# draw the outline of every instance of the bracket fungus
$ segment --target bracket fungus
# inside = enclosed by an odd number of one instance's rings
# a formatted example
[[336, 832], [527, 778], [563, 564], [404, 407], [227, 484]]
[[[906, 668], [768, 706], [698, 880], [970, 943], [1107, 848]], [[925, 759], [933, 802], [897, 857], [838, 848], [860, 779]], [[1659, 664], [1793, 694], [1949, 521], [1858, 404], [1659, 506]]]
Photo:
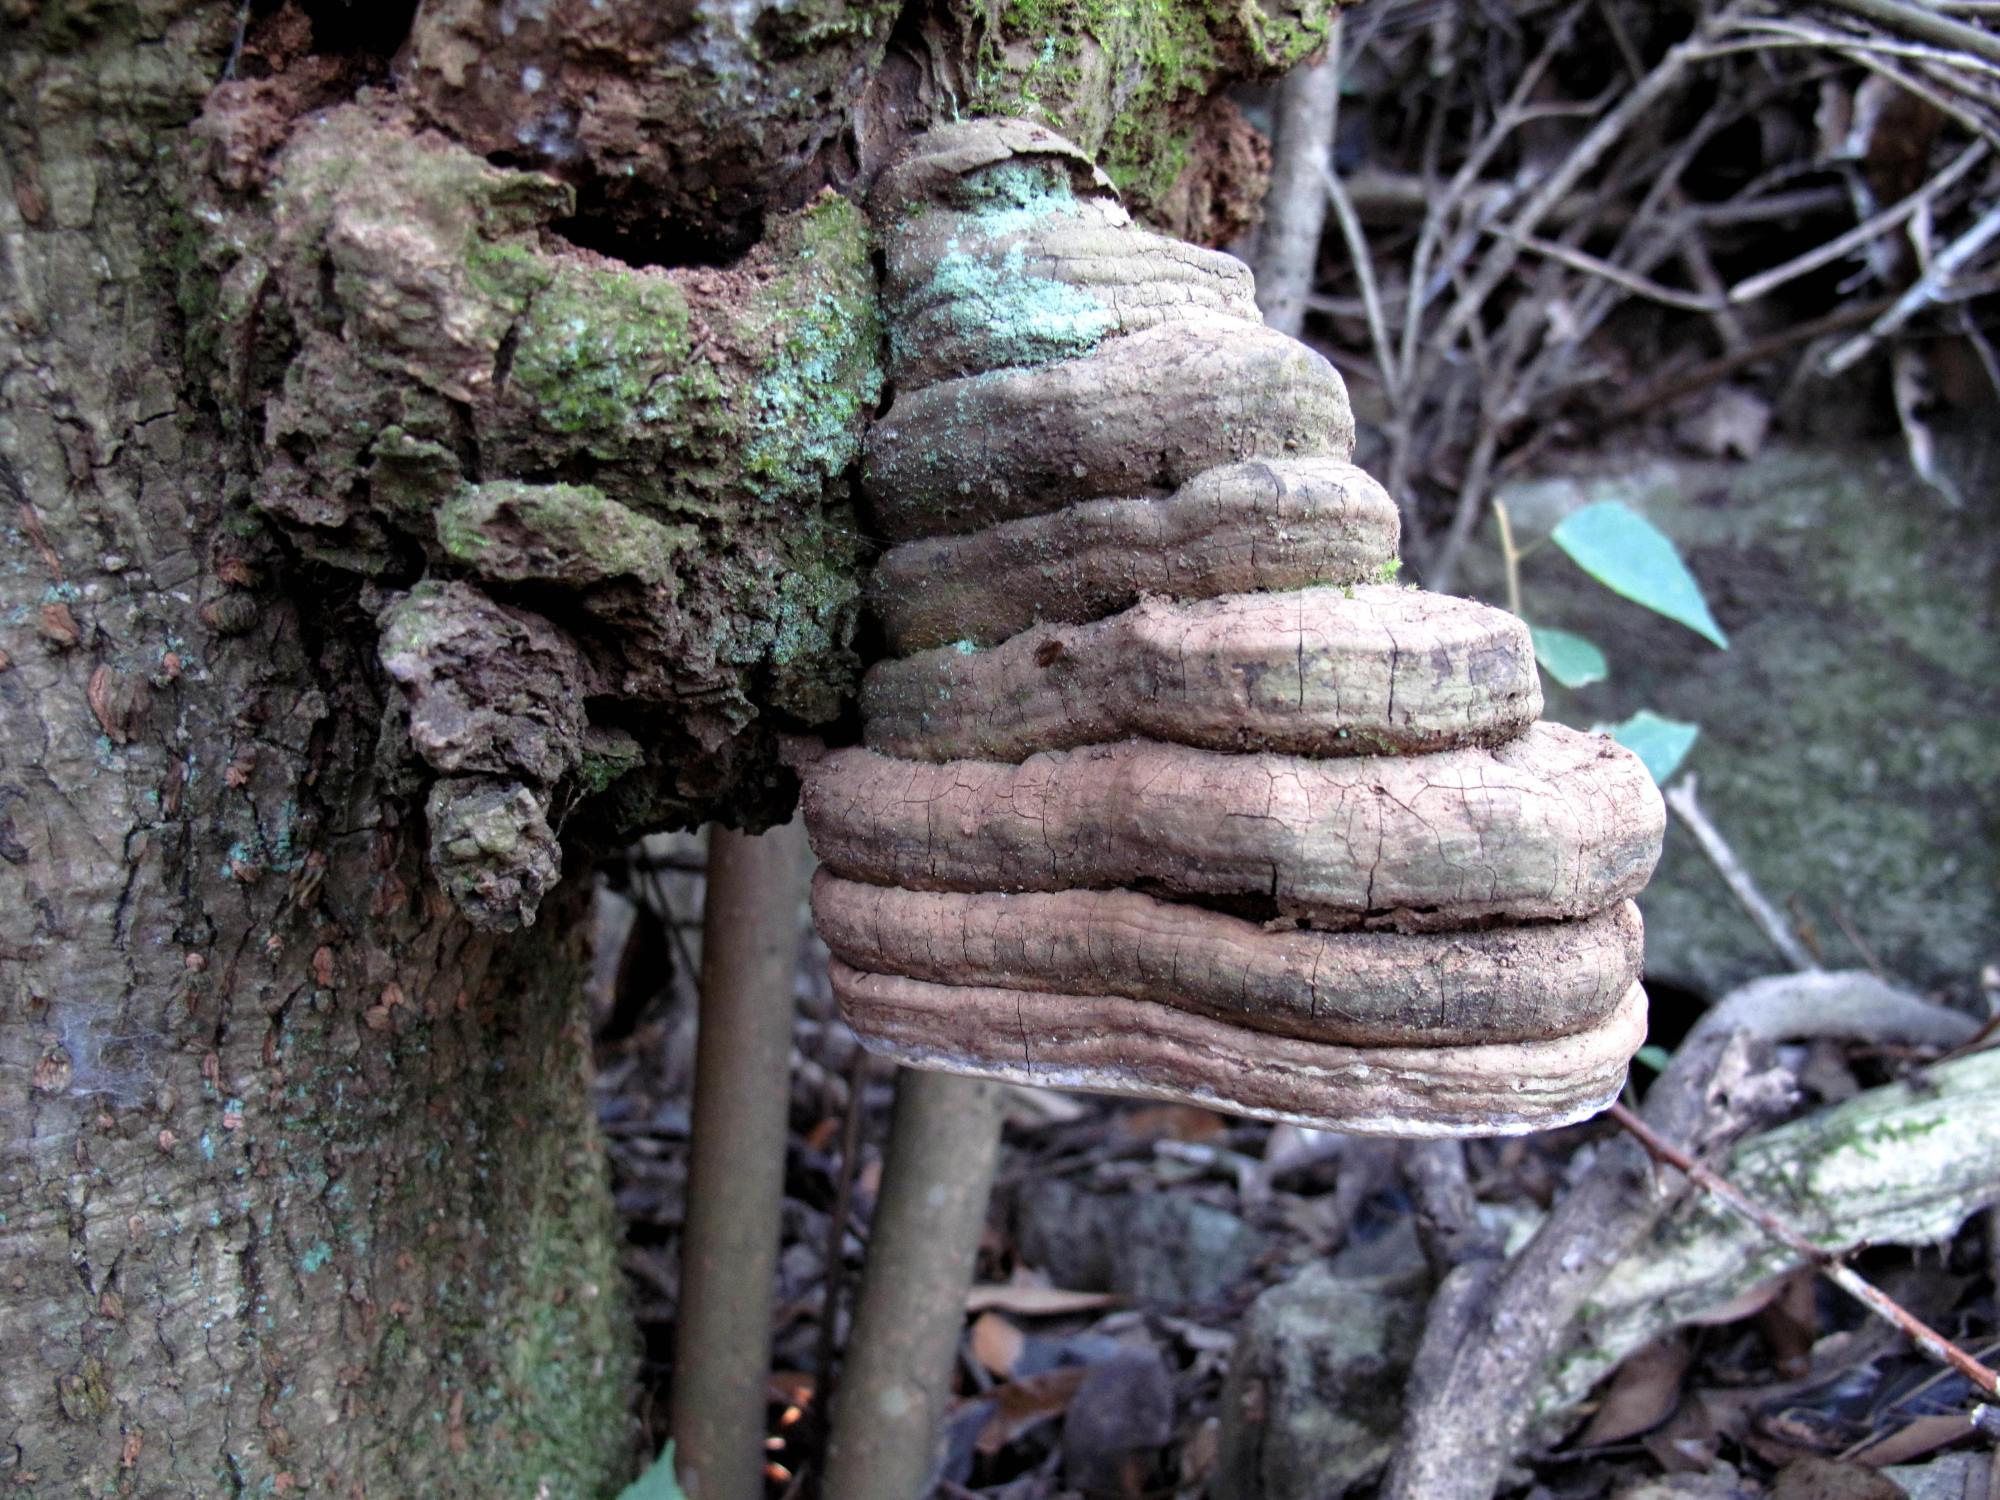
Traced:
[[1323, 358], [1260, 324], [1243, 264], [1135, 227], [1083, 153], [1040, 126], [984, 119], [933, 129], [882, 174], [870, 204], [883, 243], [894, 399], [867, 439], [863, 482], [876, 524], [891, 541], [869, 591], [891, 653], [864, 682], [864, 744], [832, 752], [809, 770], [803, 804], [820, 865], [813, 902], [843, 1010], [867, 1046], [915, 1066], [1195, 1102], [1275, 1119], [1402, 1136], [1506, 1133], [1577, 1120], [1611, 1102], [1645, 1030], [1638, 894], [1658, 857], [1665, 811], [1641, 763], [1608, 739], [1545, 723], [1528, 630], [1505, 611], [1392, 584], [1398, 512], [1380, 486], [1350, 463], [1354, 428], [1342, 380]]

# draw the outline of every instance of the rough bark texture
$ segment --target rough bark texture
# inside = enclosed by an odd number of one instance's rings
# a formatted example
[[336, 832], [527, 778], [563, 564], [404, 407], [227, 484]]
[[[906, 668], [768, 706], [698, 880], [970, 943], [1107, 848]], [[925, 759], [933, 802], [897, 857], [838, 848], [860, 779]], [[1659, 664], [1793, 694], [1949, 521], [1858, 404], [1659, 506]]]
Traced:
[[1414, 753], [1468, 744], [1497, 744], [1518, 735], [1539, 717], [1542, 696], [1529, 631], [1518, 617], [1468, 601], [1384, 586], [1228, 596], [1179, 604], [1150, 600], [1094, 624], [1034, 627], [987, 651], [948, 646], [870, 669], [861, 701], [870, 748], [906, 758], [1020, 760], [1035, 752], [1138, 737], [1224, 750], [1265, 750], [1316, 756]]
[[628, 1474], [628, 1355], [587, 1097], [571, 858], [635, 825], [780, 814], [793, 793], [778, 734], [832, 718], [850, 689], [859, 566], [844, 477], [881, 386], [880, 327], [862, 216], [821, 187], [858, 180], [929, 114], [1019, 99], [1017, 44], [1092, 57], [1062, 88], [1063, 111], [1129, 109], [1127, 168], [1210, 227], [1255, 196], [1237, 153], [1189, 146], [1230, 74], [1282, 67], [1317, 41], [1325, 11], [1190, 30], [1176, 6], [906, 10], [873, 4], [499, 7], [389, 7], [136, 0], [61, 7], [24, 0], [0, 33], [0, 1094], [0, 1484], [24, 1494], [606, 1495]]
[[[162, 5], [34, 14], [6, 42], [0, 208], [7, 272], [0, 351], [0, 546], [0, 1109], [10, 1126], [0, 1138], [0, 1483], [23, 1495], [602, 1493], [628, 1466], [628, 1348], [588, 1103], [574, 903], [531, 940], [505, 944], [472, 930], [424, 874], [424, 823], [395, 753], [377, 760], [389, 688], [353, 587], [289, 563], [242, 504], [246, 486], [220, 422], [181, 375], [218, 337], [193, 266], [195, 227], [177, 204], [176, 147], [231, 53], [235, 7]], [[543, 735], [477, 746], [442, 669], [427, 720], [444, 755], [504, 758], [509, 776], [535, 777], [564, 743], [565, 697], [544, 696]], [[532, 625], [508, 615], [525, 684], [547, 667]]]
[[1045, 894], [959, 894], [913, 891], [847, 881], [821, 869], [814, 882], [815, 925], [837, 957], [863, 972], [900, 974], [938, 984], [1127, 998], [1175, 1007], [1257, 1029], [1347, 1045], [1444, 1044], [1545, 1039], [1603, 1020], [1639, 976], [1643, 934], [1636, 906], [1624, 902], [1584, 921], [1433, 934], [1333, 933], [1269, 926], [1128, 891], [1068, 891]]
[[904, 762], [859, 749], [834, 752], [805, 791], [805, 806], [816, 849], [826, 866], [846, 878], [921, 890], [1024, 891], [1139, 886], [1185, 896], [1239, 899], [1331, 927], [1377, 926], [1416, 932], [1489, 919], [1538, 920], [1587, 916], [1640, 891], [1657, 857], [1664, 824], [1662, 803], [1638, 761], [1603, 738], [1543, 723], [1507, 745], [1404, 758], [1319, 759], [1266, 754], [1231, 755], [1137, 740], [1041, 754], [1021, 764]]
[[1144, 1001], [928, 983], [899, 976], [860, 973], [835, 960], [831, 975], [842, 1009], [873, 1048], [911, 1066], [967, 1069], [1036, 1086], [1085, 1089], [1181, 1101], [1310, 1126], [1406, 1137], [1521, 1134], [1589, 1117], [1616, 1099], [1631, 1055], [1645, 1039], [1646, 999], [1636, 983], [1604, 1021], [1547, 1041], [1477, 1045], [1348, 1047], [1275, 1036]]

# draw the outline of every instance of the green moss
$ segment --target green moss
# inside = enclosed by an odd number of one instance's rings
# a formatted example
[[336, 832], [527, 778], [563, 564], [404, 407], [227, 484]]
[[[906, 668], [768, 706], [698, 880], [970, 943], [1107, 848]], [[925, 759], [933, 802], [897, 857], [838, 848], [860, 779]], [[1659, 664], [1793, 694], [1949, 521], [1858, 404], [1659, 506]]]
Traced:
[[688, 404], [717, 394], [711, 367], [691, 354], [689, 306], [679, 286], [663, 275], [565, 264], [533, 298], [520, 324], [511, 378], [534, 405], [541, 422], [557, 433], [580, 439], [586, 450], [603, 459], [620, 457], [638, 428], [682, 422]]
[[495, 301], [524, 306], [535, 294], [547, 288], [555, 277], [547, 261], [524, 244], [517, 241], [497, 242], [481, 239], [467, 251], [466, 268], [470, 284]]
[[1336, 6], [1323, 0], [1278, 7], [1236, 5], [1229, 0], [1005, 0], [980, 40], [971, 112], [1019, 114], [1043, 120], [1094, 153], [1119, 189], [1143, 204], [1164, 198], [1186, 166], [1192, 137], [1183, 119], [1229, 77], [1278, 74], [1322, 44]]
[[436, 511], [436, 538], [448, 556], [483, 576], [508, 581], [541, 580], [581, 585], [629, 577], [647, 585], [672, 586], [674, 557], [694, 541], [689, 528], [664, 525], [617, 502], [595, 486], [493, 481], [463, 486]]

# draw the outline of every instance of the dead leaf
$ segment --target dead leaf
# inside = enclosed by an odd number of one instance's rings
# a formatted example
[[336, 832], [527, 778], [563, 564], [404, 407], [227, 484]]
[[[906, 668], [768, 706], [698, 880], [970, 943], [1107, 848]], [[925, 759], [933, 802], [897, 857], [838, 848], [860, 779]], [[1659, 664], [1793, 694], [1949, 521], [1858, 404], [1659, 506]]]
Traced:
[[1742, 459], [1754, 458], [1765, 444], [1772, 416], [1770, 402], [1754, 391], [1744, 386], [1723, 386], [1711, 393], [1699, 407], [1675, 423], [1675, 437], [1690, 449], [1712, 458], [1734, 457]]
[[965, 1305], [968, 1313], [998, 1310], [1026, 1317], [1058, 1316], [1119, 1306], [1121, 1300], [1116, 1294], [1078, 1291], [1028, 1284], [981, 1284], [970, 1288]]
[[1975, 1430], [1969, 1418], [1963, 1413], [1943, 1413], [1917, 1416], [1900, 1428], [1850, 1454], [1853, 1462], [1873, 1469], [1908, 1463], [1975, 1434]]
[[767, 1378], [767, 1403], [802, 1408], [811, 1405], [816, 1389], [816, 1377], [809, 1372], [773, 1371]]
[[1758, 1326], [1770, 1347], [1778, 1374], [1787, 1378], [1801, 1377], [1809, 1372], [1818, 1325], [1816, 1298], [1817, 1272], [1806, 1268], [1781, 1279], [1779, 1293], [1759, 1313]]
[[983, 1312], [974, 1322], [970, 1332], [970, 1342], [974, 1358], [991, 1373], [1004, 1379], [1012, 1376], [1026, 1340], [1020, 1328], [994, 1312]]
[[1872, 1470], [1855, 1465], [1815, 1456], [1802, 1458], [1787, 1465], [1777, 1476], [1771, 1492], [1771, 1500], [1906, 1500], [1906, 1493], [1901, 1486]]
[[1221, 1426], [1219, 1418], [1211, 1416], [1203, 1420], [1186, 1442], [1181, 1453], [1180, 1474], [1184, 1487], [1198, 1486], [1207, 1479], [1219, 1459], [1221, 1451]]
[[1692, 1358], [1687, 1342], [1676, 1334], [1650, 1342], [1626, 1358], [1615, 1371], [1592, 1419], [1578, 1439], [1577, 1446], [1586, 1448], [1620, 1442], [1651, 1430], [1671, 1417], [1679, 1404], [1681, 1384]]
[[66, 603], [52, 602], [40, 606], [40, 634], [47, 640], [59, 648], [68, 650], [80, 642], [80, 628]]
[[1912, 469], [1953, 509], [1962, 509], [1966, 502], [1963, 494], [1939, 456], [1935, 435], [1926, 418], [1936, 403], [1931, 366], [1925, 351], [1915, 345], [1901, 344], [1891, 352], [1892, 397]]
[[994, 1403], [994, 1409], [975, 1445], [980, 1454], [995, 1455], [1028, 1430], [1063, 1413], [1088, 1374], [1086, 1366], [1068, 1366], [997, 1386], [983, 1398]]
[[1230, 1127], [1228, 1120], [1212, 1111], [1186, 1104], [1161, 1104], [1137, 1109], [1115, 1116], [1112, 1122], [1113, 1135], [1123, 1140], [1146, 1141], [1169, 1139], [1191, 1142], [1211, 1141], [1227, 1135]]
[[1171, 1376], [1157, 1351], [1149, 1346], [1124, 1349], [1109, 1359], [1092, 1365], [1069, 1405], [1062, 1434], [1063, 1469], [1066, 1485], [1087, 1495], [1142, 1496], [1158, 1451], [1172, 1439], [1174, 1407]]

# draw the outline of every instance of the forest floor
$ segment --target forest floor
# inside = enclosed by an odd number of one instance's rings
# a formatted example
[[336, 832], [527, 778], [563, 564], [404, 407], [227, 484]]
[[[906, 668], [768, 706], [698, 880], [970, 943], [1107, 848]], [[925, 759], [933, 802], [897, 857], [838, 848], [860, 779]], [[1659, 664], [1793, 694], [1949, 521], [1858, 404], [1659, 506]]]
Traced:
[[[1326, 1471], [1294, 1494], [1226, 1488], [1225, 1386], [1251, 1304], [1316, 1261], [1353, 1286], [1405, 1286], [1419, 1319], [1427, 1285], [1401, 1145], [1232, 1119], [1200, 1109], [1019, 1089], [1010, 1098], [1005, 1149], [964, 1325], [940, 1496], [1183, 1498], [1219, 1493], [1316, 1500], [1371, 1488]], [[1560, 1500], [1758, 1497], [1859, 1500], [1902, 1495], [1979, 1500], [2000, 1496], [2000, 1464], [1970, 1447], [1964, 1378], [1940, 1370], [1810, 1272], [1800, 1272], [1641, 1349], [1602, 1384], [1564, 1439], [1517, 1472], [1508, 1492]], [[701, 889], [699, 840], [658, 838], [599, 901], [599, 1102], [627, 1244], [625, 1264], [644, 1345], [644, 1421], [664, 1440], [684, 1193]], [[824, 1372], [844, 1344], [880, 1174], [893, 1088], [888, 1069], [867, 1061], [833, 1010], [823, 950], [802, 918], [796, 1044], [770, 1406], [770, 1496], [811, 1496], [824, 1438]], [[1996, 1225], [1989, 1212], [1944, 1246], [1867, 1252], [1858, 1265], [1873, 1281], [1976, 1355], [1990, 1360], [2000, 1342], [1995, 1306]], [[1542, 1135], [1470, 1143], [1466, 1159], [1481, 1215], [1502, 1232], [1527, 1230], [1614, 1126], [1602, 1120]], [[1355, 1354], [1328, 1347], [1314, 1379], [1390, 1440], [1407, 1348]], [[1797, 1064], [1810, 1093], [1829, 1100], [1908, 1071], [1911, 1060], [1824, 1044]], [[848, 1221], [836, 1244], [832, 1215], [845, 1195]]]

